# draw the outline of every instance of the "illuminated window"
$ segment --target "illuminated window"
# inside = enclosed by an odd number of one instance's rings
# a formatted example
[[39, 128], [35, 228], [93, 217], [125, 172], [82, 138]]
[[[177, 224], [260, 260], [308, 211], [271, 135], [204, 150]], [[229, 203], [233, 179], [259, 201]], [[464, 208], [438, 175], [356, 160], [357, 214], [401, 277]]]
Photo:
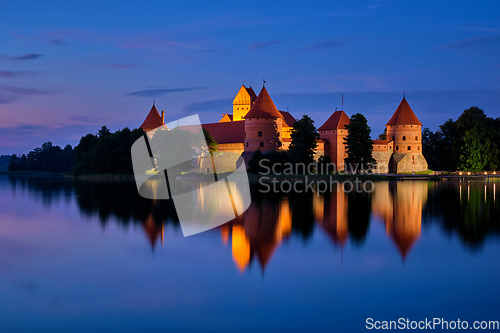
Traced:
[[264, 147], [264, 143], [262, 142], [260, 142], [260, 147]]
[[258, 131], [258, 137], [262, 137], [262, 131]]

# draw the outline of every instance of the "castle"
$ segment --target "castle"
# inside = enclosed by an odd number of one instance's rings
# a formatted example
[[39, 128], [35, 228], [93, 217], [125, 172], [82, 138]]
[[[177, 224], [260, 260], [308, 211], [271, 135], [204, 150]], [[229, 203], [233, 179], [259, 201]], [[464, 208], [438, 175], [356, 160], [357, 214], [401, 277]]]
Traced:
[[[223, 115], [220, 121], [216, 123], [201, 124], [210, 133], [218, 144], [218, 151], [228, 153], [234, 156], [244, 155], [247, 159], [257, 149], [266, 152], [280, 149], [287, 150], [291, 142], [291, 133], [296, 119], [288, 112], [278, 110], [264, 86], [257, 97], [252, 87], [242, 86], [233, 101], [233, 115], [227, 113]], [[428, 168], [426, 160], [422, 154], [421, 131], [422, 125], [407, 102], [405, 96], [386, 125], [387, 135], [387, 140], [372, 140], [373, 144], [372, 156], [377, 162], [376, 172], [385, 173], [389, 172], [402, 173], [424, 171]], [[316, 159], [323, 155], [329, 156], [339, 171], [344, 171], [344, 160], [347, 156], [346, 147], [344, 140], [348, 134], [345, 126], [349, 124], [350, 119], [343, 110], [334, 112], [318, 129], [319, 137], [315, 155]], [[140, 128], [147, 132], [164, 125], [164, 112], [160, 115], [154, 104]]]

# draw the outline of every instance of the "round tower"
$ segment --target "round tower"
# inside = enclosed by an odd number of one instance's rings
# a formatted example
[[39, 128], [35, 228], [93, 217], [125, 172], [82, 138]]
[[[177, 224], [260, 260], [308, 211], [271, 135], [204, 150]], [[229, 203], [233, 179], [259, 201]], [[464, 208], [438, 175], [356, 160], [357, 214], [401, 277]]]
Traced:
[[394, 141], [394, 153], [415, 153], [422, 154], [421, 129], [422, 125], [416, 116], [404, 97], [394, 114], [386, 125], [387, 129], [387, 140], [391, 140]]
[[394, 114], [386, 125], [387, 131], [387, 139], [393, 141], [393, 154], [389, 166], [389, 171], [399, 173], [425, 171], [429, 168], [422, 153], [421, 132], [422, 125], [404, 97]]
[[255, 151], [259, 149], [264, 152], [280, 149], [282, 145], [282, 136], [283, 116], [277, 109], [269, 95], [265, 87], [264, 86], [253, 104], [249, 112], [244, 116], [245, 124], [244, 147], [245, 151]]

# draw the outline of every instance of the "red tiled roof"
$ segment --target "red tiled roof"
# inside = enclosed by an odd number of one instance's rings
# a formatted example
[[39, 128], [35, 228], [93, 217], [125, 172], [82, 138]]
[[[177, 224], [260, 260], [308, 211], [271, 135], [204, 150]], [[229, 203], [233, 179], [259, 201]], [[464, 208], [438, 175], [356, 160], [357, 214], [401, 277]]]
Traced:
[[234, 121], [232, 122], [213, 123], [205, 124], [200, 125], [209, 132], [213, 136], [215, 140], [218, 144], [231, 143], [244, 143], [244, 127], [245, 121]]
[[422, 126], [422, 123], [418, 119], [409, 105], [404, 96], [403, 99], [391, 118], [386, 125], [418, 125]]
[[348, 116], [346, 115], [344, 111], [335, 111], [330, 117], [322, 126], [317, 129], [320, 130], [330, 130], [341, 129], [345, 129], [345, 125], [348, 125], [350, 120]]
[[289, 112], [285, 111], [280, 111], [279, 109], [279, 111], [283, 117], [286, 125], [289, 127], [293, 127], [293, 124], [297, 121]]
[[279, 118], [283, 118], [282, 114], [278, 111], [272, 100], [269, 95], [265, 87], [263, 87], [256, 100], [248, 113], [244, 117], [245, 119], [250, 118], [272, 118], [274, 117]]
[[254, 102], [257, 98], [257, 96], [252, 87], [246, 88], [245, 86], [245, 88], [249, 94], [252, 102]]
[[233, 121], [233, 115], [229, 114], [223, 114], [223, 116], [219, 122], [228, 122]]
[[381, 145], [385, 145], [389, 143], [389, 142], [393, 140], [372, 140], [373, 144]]
[[316, 142], [321, 143], [326, 143], [324, 139], [319, 138], [319, 139], [316, 140]]
[[150, 130], [155, 129], [165, 124], [163, 123], [162, 119], [155, 106], [153, 105], [151, 109], [146, 118], [140, 127], [144, 130]]

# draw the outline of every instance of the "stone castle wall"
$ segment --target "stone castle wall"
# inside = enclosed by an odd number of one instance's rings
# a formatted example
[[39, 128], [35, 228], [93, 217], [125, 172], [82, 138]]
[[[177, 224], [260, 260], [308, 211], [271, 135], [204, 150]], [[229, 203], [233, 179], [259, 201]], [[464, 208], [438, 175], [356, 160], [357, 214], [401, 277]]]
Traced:
[[377, 165], [376, 166], [372, 171], [374, 173], [388, 173], [392, 154], [392, 150], [386, 150], [384, 151], [372, 151], [372, 156], [376, 161]]
[[423, 155], [418, 153], [400, 153], [396, 152], [392, 155], [389, 167], [390, 172], [399, 173], [407, 173], [424, 171], [428, 170], [428, 165]]

